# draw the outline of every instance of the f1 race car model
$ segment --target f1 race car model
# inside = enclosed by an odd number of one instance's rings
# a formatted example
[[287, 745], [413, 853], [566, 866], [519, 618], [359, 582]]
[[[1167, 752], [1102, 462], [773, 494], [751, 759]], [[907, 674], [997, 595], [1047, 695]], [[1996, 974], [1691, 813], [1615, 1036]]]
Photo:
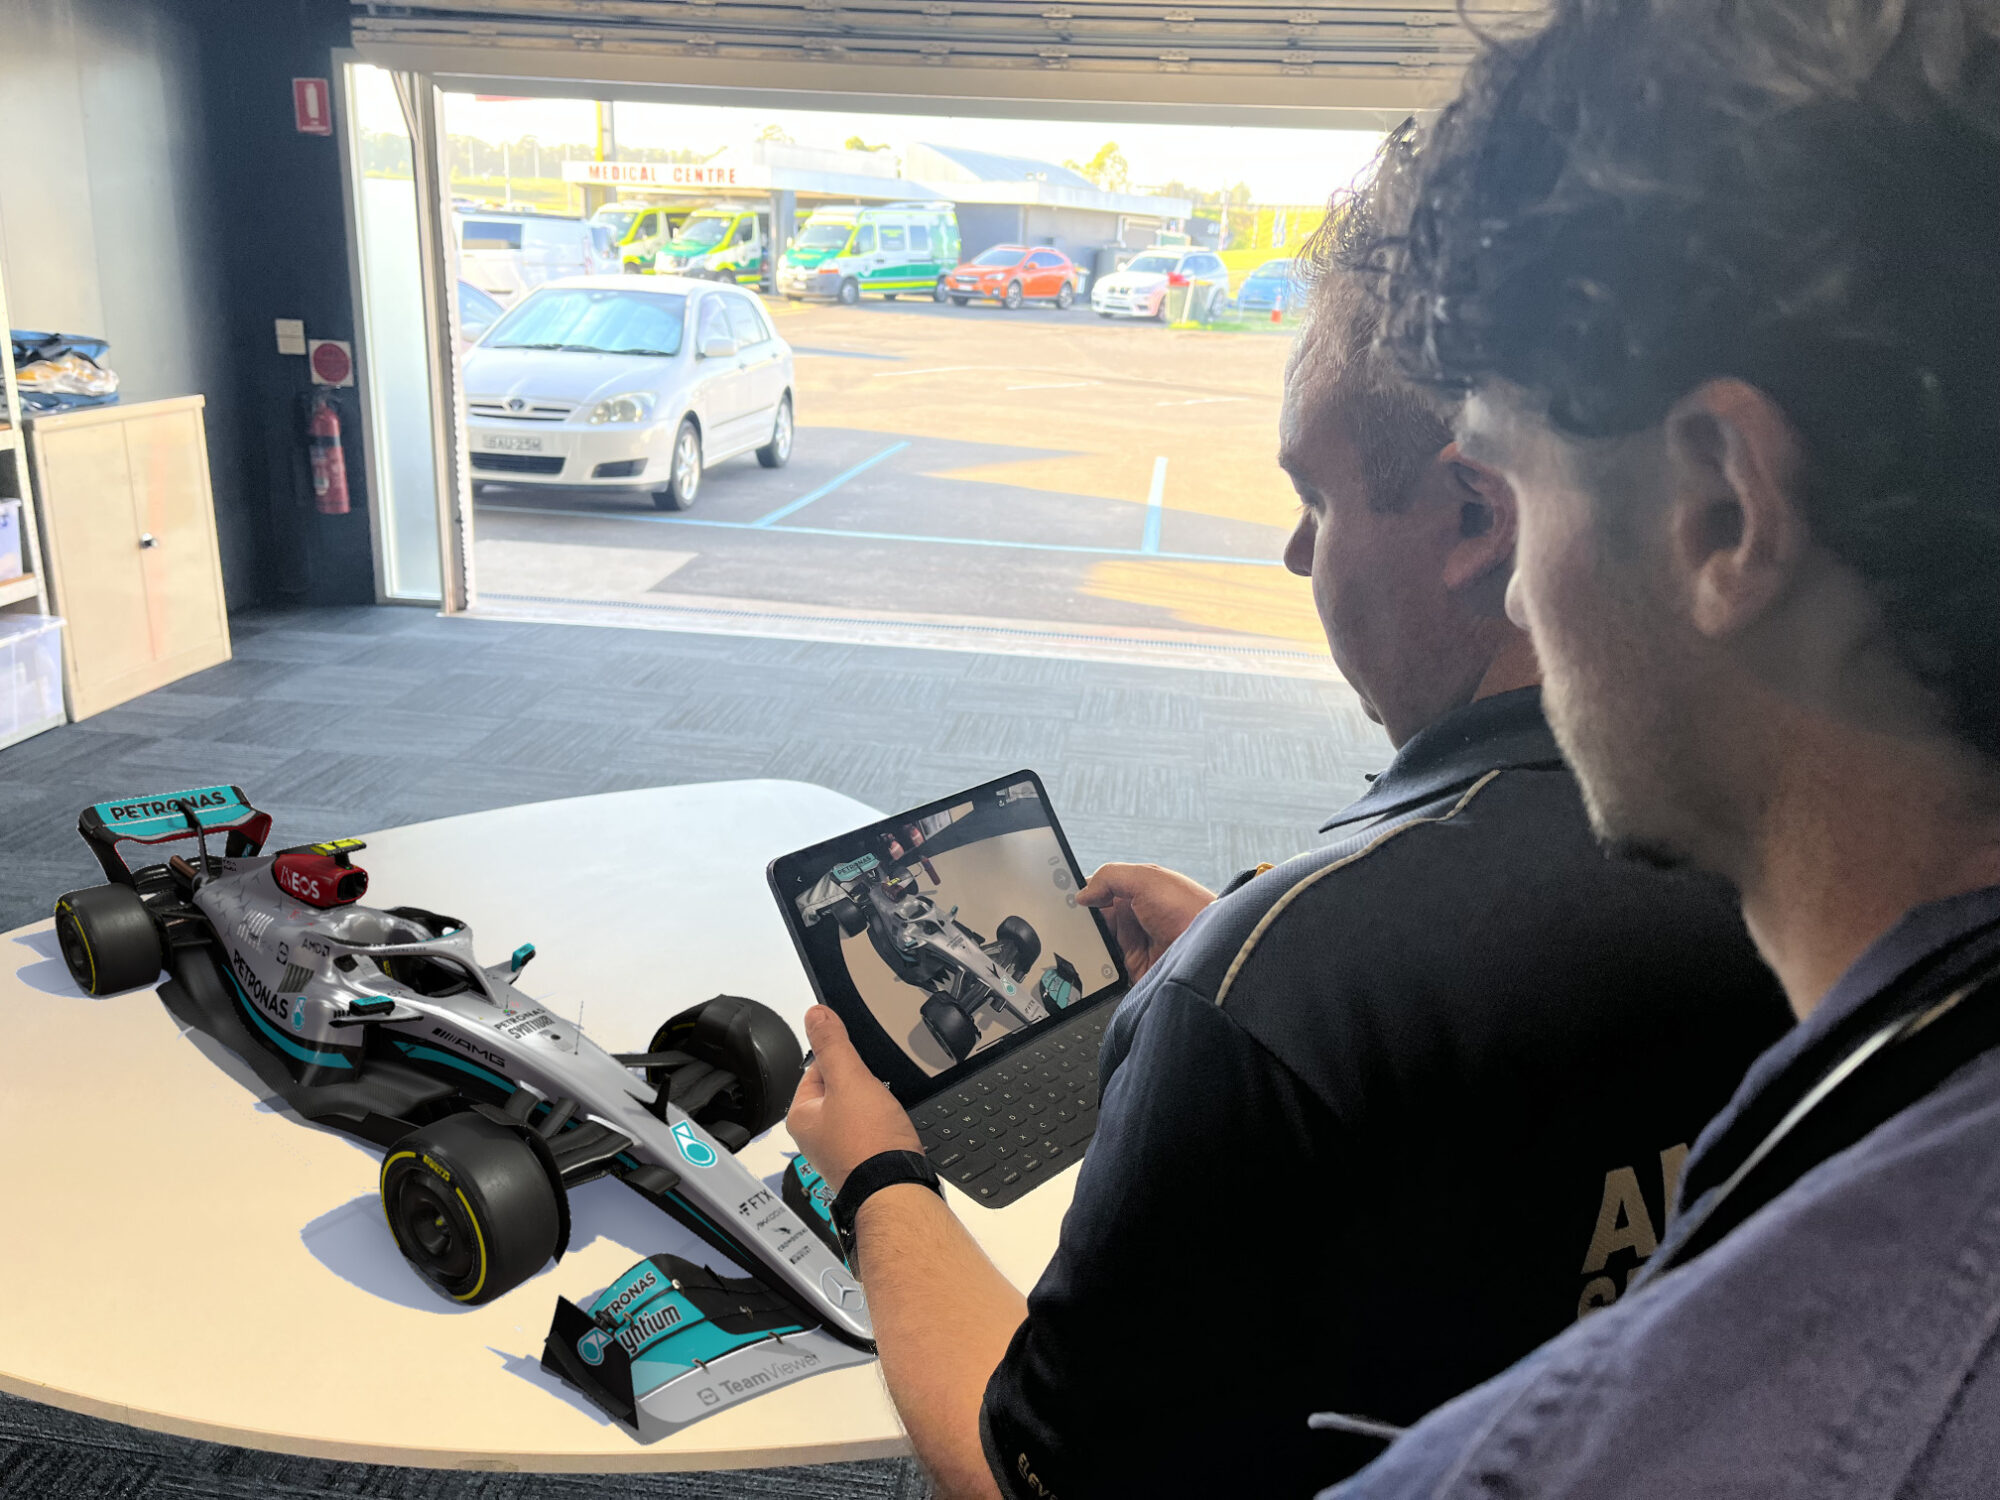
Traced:
[[[523, 944], [504, 964], [481, 966], [465, 924], [414, 906], [381, 910], [358, 904], [368, 885], [352, 838], [262, 854], [272, 821], [230, 785], [86, 807], [78, 827], [109, 882], [63, 895], [54, 908], [61, 951], [77, 984], [99, 997], [150, 984], [166, 969], [160, 997], [177, 1020], [225, 1045], [304, 1118], [386, 1148], [379, 1190], [398, 1249], [439, 1293], [462, 1304], [487, 1303], [519, 1285], [568, 1248], [570, 1187], [609, 1175], [679, 1220], [755, 1278], [724, 1277], [668, 1256], [642, 1262], [584, 1311], [561, 1299], [542, 1361], [647, 1441], [751, 1394], [873, 1356], [865, 1299], [810, 1197], [788, 1182], [781, 1199], [732, 1154], [783, 1116], [801, 1073], [801, 1049], [786, 1022], [758, 1002], [723, 995], [666, 1020], [645, 1053], [609, 1055], [513, 984], [535, 949]], [[197, 857], [129, 867], [121, 849], [190, 839]]]
[[835, 866], [797, 900], [803, 923], [809, 927], [830, 916], [850, 938], [866, 931], [877, 954], [902, 981], [930, 991], [919, 1012], [925, 1028], [956, 1062], [963, 1062], [979, 1047], [978, 1013], [989, 1004], [1018, 1026], [1026, 1026], [1068, 1006], [1080, 992], [1080, 976], [1060, 954], [1032, 986], [1025, 981], [1042, 950], [1035, 928], [1017, 914], [1002, 919], [992, 942], [956, 919], [958, 907], [942, 912], [933, 898], [923, 893], [915, 866], [922, 866], [936, 887], [940, 883], [933, 863], [920, 856], [898, 860], [899, 843], [888, 862], [869, 852]]

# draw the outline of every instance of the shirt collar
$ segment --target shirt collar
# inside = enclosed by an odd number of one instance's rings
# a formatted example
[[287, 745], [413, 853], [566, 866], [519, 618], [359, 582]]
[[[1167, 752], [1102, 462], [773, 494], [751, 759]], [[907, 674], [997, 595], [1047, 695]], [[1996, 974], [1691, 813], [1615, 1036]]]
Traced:
[[1541, 709], [1540, 688], [1528, 687], [1483, 698], [1451, 711], [1406, 741], [1388, 768], [1376, 778], [1370, 790], [1323, 825], [1321, 832], [1407, 810], [1431, 801], [1495, 769], [1561, 765], [1561, 756]]

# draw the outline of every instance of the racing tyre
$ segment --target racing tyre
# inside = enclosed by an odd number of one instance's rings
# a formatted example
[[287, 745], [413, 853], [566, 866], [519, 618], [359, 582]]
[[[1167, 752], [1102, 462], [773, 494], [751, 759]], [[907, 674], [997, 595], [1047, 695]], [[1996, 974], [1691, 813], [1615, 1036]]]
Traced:
[[788, 463], [792, 450], [794, 435], [794, 421], [791, 395], [787, 393], [781, 400], [775, 420], [772, 439], [756, 451], [757, 462], [766, 469], [778, 469]]
[[933, 996], [920, 1006], [920, 1017], [930, 1033], [958, 1063], [965, 1061], [977, 1047], [979, 1038], [976, 1024], [958, 1007], [942, 997]]
[[947, 296], [944, 279], [940, 276], [934, 284], [932, 291], [932, 300], [936, 303], [943, 303]]
[[123, 885], [108, 884], [69, 892], [56, 901], [54, 915], [61, 951], [70, 974], [87, 994], [103, 997], [150, 984], [160, 973], [164, 956], [156, 922], [134, 889]]
[[703, 475], [702, 437], [692, 416], [683, 419], [677, 432], [672, 452], [669, 485], [651, 492], [654, 506], [664, 510], [683, 511], [691, 507], [699, 491]]
[[398, 1140], [385, 1159], [379, 1183], [384, 1212], [399, 1249], [417, 1272], [447, 1297], [466, 1306], [487, 1303], [525, 1282], [547, 1263], [561, 1239], [562, 1217], [555, 1186], [535, 1151], [515, 1130], [477, 1113], [460, 1111]]
[[1056, 308], [1066, 311], [1073, 305], [1075, 294], [1073, 286], [1069, 283], [1065, 282], [1058, 291], [1055, 301]]
[[849, 937], [859, 936], [866, 928], [867, 919], [859, 904], [851, 898], [846, 898], [834, 905], [829, 909], [844, 936]]
[[949, 298], [953, 305], [961, 308], [966, 306], [970, 300], [968, 296], [953, 295]]
[[1017, 281], [1010, 282], [1006, 289], [1003, 300], [1003, 306], [1009, 310], [1017, 310], [1022, 306], [1023, 296], [1021, 284]]
[[1024, 979], [1040, 954], [1042, 945], [1034, 928], [1022, 917], [1013, 914], [1000, 922], [996, 935], [997, 962], [1017, 980]]
[[784, 1118], [803, 1072], [803, 1056], [793, 1029], [768, 1006], [743, 997], [719, 996], [673, 1016], [656, 1031], [648, 1052], [679, 1052], [691, 1061], [647, 1068], [649, 1082], [667, 1089], [670, 1099], [733, 1151]]
[[838, 300], [841, 304], [851, 306], [857, 304], [860, 298], [860, 289], [857, 281], [852, 278], [845, 278], [840, 284], [838, 291]]

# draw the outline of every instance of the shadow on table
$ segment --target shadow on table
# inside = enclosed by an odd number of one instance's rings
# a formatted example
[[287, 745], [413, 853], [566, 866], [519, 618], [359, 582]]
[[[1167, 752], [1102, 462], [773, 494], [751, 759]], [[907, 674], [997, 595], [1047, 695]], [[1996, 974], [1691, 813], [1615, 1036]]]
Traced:
[[14, 942], [37, 956], [38, 961], [26, 964], [15, 971], [15, 978], [24, 985], [39, 992], [68, 999], [120, 999], [127, 995], [154, 989], [160, 981], [156, 980], [114, 996], [93, 997], [86, 995], [73, 980], [61, 955], [59, 940], [52, 927], [15, 936]]

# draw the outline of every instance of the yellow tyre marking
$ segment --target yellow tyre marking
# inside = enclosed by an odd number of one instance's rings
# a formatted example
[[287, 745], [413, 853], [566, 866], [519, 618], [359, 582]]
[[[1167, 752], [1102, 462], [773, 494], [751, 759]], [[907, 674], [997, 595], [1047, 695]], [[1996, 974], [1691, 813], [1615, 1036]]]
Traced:
[[90, 965], [90, 983], [88, 987], [89, 993], [95, 995], [99, 992], [94, 956], [83, 927], [73, 908], [65, 901], [58, 901], [57, 906], [57, 916], [67, 916], [83, 947]]
[[[487, 1253], [478, 1219], [461, 1189], [454, 1189], [473, 1227], [479, 1254], [479, 1275], [472, 1288], [464, 1294], [451, 1294], [455, 1300], [468, 1301], [477, 1295], [482, 1288], [489, 1269]], [[392, 1233], [392, 1238], [396, 1238], [394, 1224], [389, 1218], [386, 1182], [389, 1169], [397, 1162], [404, 1159], [417, 1159], [418, 1153], [406, 1150], [391, 1154], [383, 1163], [380, 1195], [382, 1199], [385, 1221]]]

